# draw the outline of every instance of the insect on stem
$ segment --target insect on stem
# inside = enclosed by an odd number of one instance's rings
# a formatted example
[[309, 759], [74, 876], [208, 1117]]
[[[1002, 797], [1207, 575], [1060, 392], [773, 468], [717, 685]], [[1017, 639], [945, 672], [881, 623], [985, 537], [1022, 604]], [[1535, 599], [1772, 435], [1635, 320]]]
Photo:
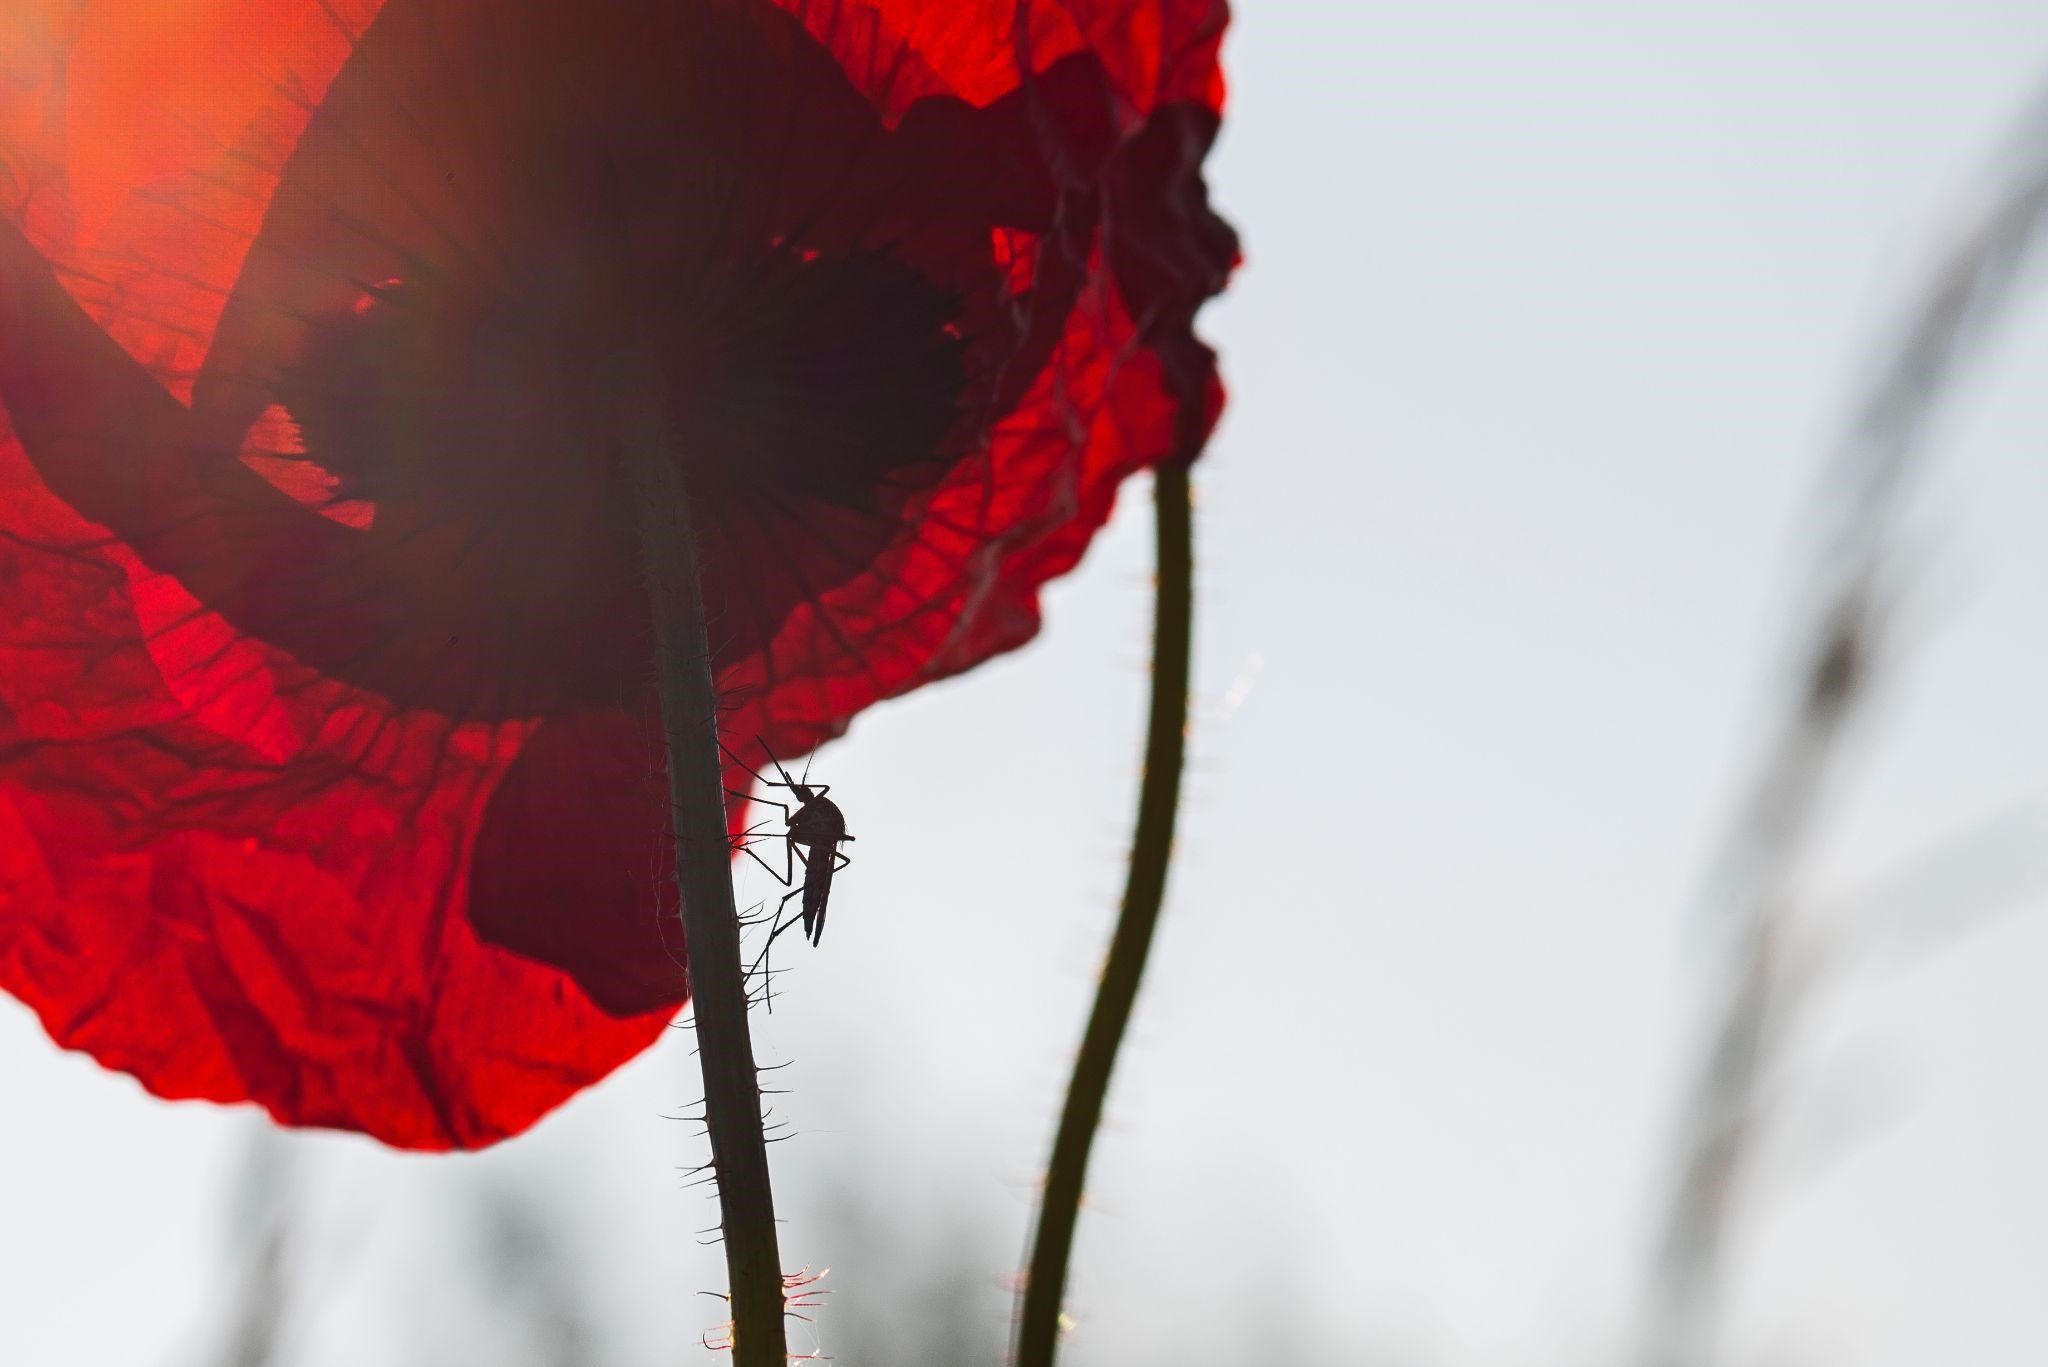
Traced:
[[756, 1068], [750, 1038], [716, 719], [717, 704], [699, 576], [695, 535], [667, 416], [663, 377], [650, 357], [629, 352], [614, 359], [610, 397], [625, 471], [631, 481], [654, 629], [661, 718], [666, 739], [681, 907], [705, 1095], [704, 1103], [730, 1286], [729, 1345], [737, 1367], [785, 1367], [785, 1299]]
[[[727, 794], [778, 809], [785, 820], [785, 866], [780, 870], [753, 850], [750, 841], [743, 839], [738, 846], [791, 891], [783, 896], [774, 913], [764, 918], [771, 926], [764, 944], [745, 976], [749, 979], [762, 970], [774, 941], [786, 930], [800, 923], [809, 942], [815, 947], [821, 941], [834, 875], [852, 861], [838, 847], [856, 838], [847, 833], [844, 814], [826, 795], [830, 785], [810, 783], [808, 761], [801, 779], [793, 779], [761, 738], [755, 740], [781, 779], [770, 781], [720, 742], [720, 750], [762, 786], [789, 790], [799, 804], [793, 812], [786, 803], [727, 788]], [[798, 914], [778, 921], [790, 900], [801, 898]], [[796, 881], [798, 848], [802, 848], [803, 881]], [[764, 976], [763, 995], [772, 1012], [772, 999]], [[744, 833], [751, 837], [764, 823], [753, 823]]]

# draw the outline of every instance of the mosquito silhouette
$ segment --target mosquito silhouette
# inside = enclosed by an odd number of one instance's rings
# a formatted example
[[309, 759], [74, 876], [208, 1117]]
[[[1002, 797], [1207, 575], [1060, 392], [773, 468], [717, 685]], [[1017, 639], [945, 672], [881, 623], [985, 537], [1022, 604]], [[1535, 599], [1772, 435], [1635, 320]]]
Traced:
[[[744, 800], [776, 807], [785, 821], [785, 868], [778, 871], [744, 839], [738, 846], [790, 890], [781, 900], [771, 921], [794, 899], [801, 898], [798, 912], [774, 925], [748, 976], [760, 967], [777, 936], [800, 922], [807, 940], [816, 947], [822, 936], [834, 874], [852, 861], [838, 846], [855, 838], [846, 832], [846, 820], [838, 806], [826, 797], [830, 785], [808, 783], [808, 760], [802, 778], [793, 779], [758, 736], [757, 741], [781, 780], [768, 780], [720, 742], [725, 754], [765, 788], [786, 788], [799, 803], [793, 812], [788, 804], [730, 788], [725, 791]], [[796, 881], [799, 846], [803, 847], [801, 884]], [[755, 834], [758, 827], [749, 827], [745, 834]]]

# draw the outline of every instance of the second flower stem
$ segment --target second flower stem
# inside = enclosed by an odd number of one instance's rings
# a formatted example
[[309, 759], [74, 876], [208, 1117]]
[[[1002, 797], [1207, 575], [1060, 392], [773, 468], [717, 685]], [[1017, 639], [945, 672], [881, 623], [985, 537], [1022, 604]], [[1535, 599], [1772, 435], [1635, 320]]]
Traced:
[[1152, 686], [1144, 767], [1130, 867], [1120, 914], [1070, 1085], [1047, 1171], [1032, 1252], [1022, 1293], [1015, 1361], [1018, 1367], [1051, 1367], [1057, 1350], [1073, 1242], [1089, 1159], [1120, 1045], [1130, 1019], [1155, 932], [1167, 880], [1185, 754], [1192, 629], [1192, 518], [1189, 467], [1174, 461], [1156, 472], [1157, 593]]
[[716, 722], [716, 696], [698, 568], [697, 542], [669, 422], [662, 375], [649, 358], [629, 354], [614, 366], [614, 410], [636, 511], [654, 630], [661, 717], [666, 740], [677, 873], [710, 1144], [730, 1286], [732, 1360], [738, 1367], [786, 1367], [784, 1292], [756, 1066], [752, 1052]]

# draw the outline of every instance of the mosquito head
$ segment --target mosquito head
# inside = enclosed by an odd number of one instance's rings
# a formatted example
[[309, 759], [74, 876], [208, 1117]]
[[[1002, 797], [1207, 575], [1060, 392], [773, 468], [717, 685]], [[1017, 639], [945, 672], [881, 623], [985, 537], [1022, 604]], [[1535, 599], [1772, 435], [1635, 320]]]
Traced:
[[756, 740], [778, 777], [779, 783], [767, 779], [740, 760], [729, 750], [724, 751], [759, 782], [767, 786], [781, 786], [790, 791], [802, 807], [821, 799], [821, 794], [808, 785], [809, 760], [807, 759], [801, 777], [792, 777], [762, 739], [757, 734]]

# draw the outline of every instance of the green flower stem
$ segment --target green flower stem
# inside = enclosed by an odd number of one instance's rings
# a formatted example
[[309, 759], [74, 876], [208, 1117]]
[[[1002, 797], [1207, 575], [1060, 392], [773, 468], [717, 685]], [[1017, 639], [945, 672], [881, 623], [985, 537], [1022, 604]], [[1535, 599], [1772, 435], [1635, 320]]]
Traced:
[[1130, 1019], [1154, 935], [1166, 885], [1184, 761], [1189, 686], [1192, 613], [1192, 524], [1189, 470], [1183, 462], [1161, 467], [1156, 474], [1157, 592], [1153, 674], [1145, 762], [1129, 871], [1119, 919], [1070, 1084], [1048, 1167], [1031, 1258], [1021, 1296], [1015, 1359], [1016, 1367], [1051, 1367], [1057, 1350], [1072, 1247], [1090, 1154], [1118, 1052]]
[[666, 738], [677, 871], [710, 1144], [730, 1286], [732, 1356], [736, 1367], [786, 1367], [784, 1294], [757, 1072], [751, 1045], [716, 723], [716, 697], [697, 562], [697, 544], [667, 416], [661, 373], [647, 358], [628, 355], [616, 365], [614, 395], [624, 462], [631, 479], [654, 627], [661, 714]]

